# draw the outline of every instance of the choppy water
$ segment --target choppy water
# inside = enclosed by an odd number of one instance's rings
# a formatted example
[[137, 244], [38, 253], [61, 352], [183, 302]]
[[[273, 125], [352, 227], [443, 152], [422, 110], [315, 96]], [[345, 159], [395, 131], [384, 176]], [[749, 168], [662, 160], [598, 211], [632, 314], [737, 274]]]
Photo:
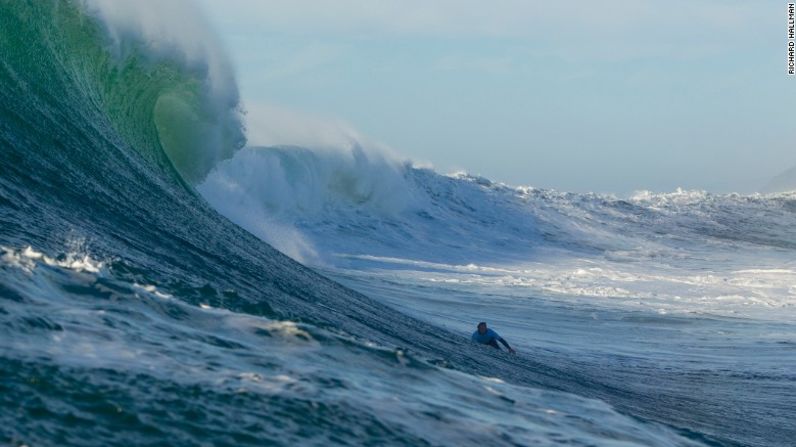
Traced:
[[[234, 80], [215, 44], [171, 35], [145, 5], [114, 9], [114, 2], [0, 1], [0, 443], [12, 445], [473, 445], [788, 445], [796, 436], [796, 331], [794, 327], [794, 195], [718, 196], [694, 192], [618, 198], [509, 187], [471, 176], [448, 177], [397, 162], [359, 147], [338, 153], [292, 148], [244, 148]], [[485, 318], [521, 351], [515, 356], [468, 343], [473, 323]], [[264, 240], [312, 267], [306, 267], [270, 247]]]

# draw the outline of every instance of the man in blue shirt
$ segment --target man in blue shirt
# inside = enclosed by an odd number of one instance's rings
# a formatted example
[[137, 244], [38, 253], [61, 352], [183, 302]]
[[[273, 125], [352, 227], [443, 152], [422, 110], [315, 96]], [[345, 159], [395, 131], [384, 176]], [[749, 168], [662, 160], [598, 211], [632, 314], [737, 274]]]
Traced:
[[472, 334], [471, 340], [476, 343], [488, 345], [500, 350], [498, 342], [502, 343], [507, 348], [510, 353], [515, 353], [514, 349], [510, 347], [506, 340], [501, 337], [497, 332], [487, 328], [487, 324], [484, 322], [480, 322], [477, 326], [477, 330]]

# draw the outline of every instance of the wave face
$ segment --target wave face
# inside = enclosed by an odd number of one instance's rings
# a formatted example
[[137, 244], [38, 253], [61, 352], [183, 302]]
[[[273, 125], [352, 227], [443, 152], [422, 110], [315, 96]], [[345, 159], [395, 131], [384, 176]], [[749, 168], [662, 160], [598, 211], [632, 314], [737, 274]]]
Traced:
[[[215, 212], [193, 189], [219, 161], [229, 157], [244, 143], [235, 94], [213, 60], [196, 56], [174, 39], [156, 40], [163, 24], [139, 22], [167, 17], [171, 6], [151, 15], [117, 3], [52, 1], [0, 1], [0, 378], [0, 443], [10, 445], [138, 445], [387, 444], [391, 445], [542, 444], [700, 445], [710, 435], [627, 416], [599, 397], [611, 394], [611, 388], [524, 355], [513, 357], [471, 346], [465, 337], [407, 315], [330, 280], [288, 258]], [[376, 195], [351, 179], [334, 184], [353, 200], [367, 201]]]

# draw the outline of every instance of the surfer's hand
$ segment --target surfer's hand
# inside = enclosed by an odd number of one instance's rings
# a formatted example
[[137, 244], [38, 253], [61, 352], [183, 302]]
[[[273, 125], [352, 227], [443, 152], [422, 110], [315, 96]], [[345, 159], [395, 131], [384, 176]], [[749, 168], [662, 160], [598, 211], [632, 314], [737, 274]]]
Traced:
[[512, 348], [510, 348], [508, 349], [509, 353], [514, 354], [516, 354], [516, 351]]

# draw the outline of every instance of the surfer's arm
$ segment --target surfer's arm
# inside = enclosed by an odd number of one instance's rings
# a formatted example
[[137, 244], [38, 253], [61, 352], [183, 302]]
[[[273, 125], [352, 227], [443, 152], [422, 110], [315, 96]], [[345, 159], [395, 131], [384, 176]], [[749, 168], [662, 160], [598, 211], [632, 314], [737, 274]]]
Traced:
[[498, 341], [506, 347], [509, 352], [515, 352], [513, 348], [509, 345], [507, 341], [501, 337], [498, 337]]

